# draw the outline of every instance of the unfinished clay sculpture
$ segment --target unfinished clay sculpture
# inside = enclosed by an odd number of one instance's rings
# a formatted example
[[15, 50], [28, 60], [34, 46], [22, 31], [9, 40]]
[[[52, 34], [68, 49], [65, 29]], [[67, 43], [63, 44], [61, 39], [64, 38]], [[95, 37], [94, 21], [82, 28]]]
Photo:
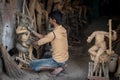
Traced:
[[[110, 52], [108, 48], [107, 50], [106, 40], [105, 42], [105, 37], [109, 38], [109, 32], [103, 31], [96, 31], [94, 32], [88, 37], [87, 42], [90, 43], [93, 39], [94, 37], [95, 39], [95, 43], [88, 51], [90, 54], [91, 60], [95, 61], [94, 62], [94, 72], [96, 68], [98, 64], [98, 63], [103, 62], [109, 61], [108, 60], [109, 57], [107, 57], [111, 55], [115, 52], [114, 51]], [[112, 33], [113, 32], [112, 40], [116, 40], [117, 36], [116, 37], [116, 33], [113, 29]]]

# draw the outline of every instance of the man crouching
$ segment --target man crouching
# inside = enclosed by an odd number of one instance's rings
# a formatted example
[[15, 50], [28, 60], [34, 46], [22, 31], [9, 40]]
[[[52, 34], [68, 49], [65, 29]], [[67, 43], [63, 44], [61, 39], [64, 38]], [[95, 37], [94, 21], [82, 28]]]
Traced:
[[54, 11], [50, 13], [49, 16], [49, 22], [51, 25], [52, 27], [53, 25], [53, 31], [47, 34], [48, 35], [43, 35], [38, 33], [34, 31], [30, 28], [27, 29], [30, 30], [33, 34], [39, 38], [41, 39], [39, 40], [34, 42], [33, 44], [36, 45], [40, 46], [42, 45], [50, 42], [53, 50], [52, 57], [53, 58], [43, 59], [35, 60], [31, 61], [29, 65], [32, 70], [37, 71], [46, 70], [53, 69], [55, 70], [51, 73], [54, 75], [58, 75], [63, 71], [67, 61], [68, 61], [69, 57], [68, 48], [67, 31], [66, 30], [62, 25], [61, 22], [62, 24], [62, 14], [58, 11]]

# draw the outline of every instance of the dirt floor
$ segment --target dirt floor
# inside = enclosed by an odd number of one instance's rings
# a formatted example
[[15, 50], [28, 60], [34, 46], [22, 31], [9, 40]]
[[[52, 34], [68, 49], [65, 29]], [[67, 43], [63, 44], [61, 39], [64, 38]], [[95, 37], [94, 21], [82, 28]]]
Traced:
[[[26, 75], [24, 77], [17, 79], [10, 78], [4, 74], [3, 75], [3, 80], [89, 80], [87, 79], [88, 71], [88, 63], [90, 60], [89, 55], [87, 51], [88, 49], [91, 45], [92, 44], [87, 44], [86, 42], [87, 36], [89, 36], [93, 31], [98, 30], [106, 30], [108, 28], [107, 24], [108, 20], [105, 18], [100, 18], [102, 19], [95, 20], [93, 21], [91, 25], [90, 25], [83, 31], [83, 35], [85, 36], [84, 40], [80, 40], [85, 42], [81, 42], [81, 44], [74, 46], [69, 46], [70, 60], [68, 62], [68, 67], [66, 69], [65, 75], [63, 76], [53, 77], [49, 77], [46, 75], [50, 72], [49, 71], [37, 72], [29, 71], [25, 71]], [[117, 80], [119, 79], [115, 79], [111, 74], [110, 79], [111, 80]]]

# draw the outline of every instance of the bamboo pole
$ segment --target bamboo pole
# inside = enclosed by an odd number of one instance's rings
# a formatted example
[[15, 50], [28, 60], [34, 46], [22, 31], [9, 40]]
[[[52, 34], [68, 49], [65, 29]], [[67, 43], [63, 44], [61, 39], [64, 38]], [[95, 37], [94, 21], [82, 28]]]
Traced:
[[112, 19], [109, 19], [109, 23], [108, 21], [109, 25], [109, 50], [111, 54], [112, 52], [112, 38], [111, 40], [112, 36], [111, 34], [112, 32]]

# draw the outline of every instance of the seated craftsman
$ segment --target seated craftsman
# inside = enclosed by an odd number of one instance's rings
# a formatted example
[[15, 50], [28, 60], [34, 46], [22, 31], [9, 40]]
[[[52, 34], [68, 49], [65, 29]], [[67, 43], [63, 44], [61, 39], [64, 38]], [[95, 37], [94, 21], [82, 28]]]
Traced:
[[42, 45], [50, 42], [53, 50], [52, 57], [53, 58], [43, 59], [35, 60], [31, 61], [29, 65], [32, 70], [37, 71], [45, 70], [54, 69], [54, 72], [53, 70], [52, 75], [59, 75], [63, 70], [64, 72], [65, 65], [66, 67], [66, 62], [67, 62], [69, 58], [68, 49], [67, 33], [65, 28], [61, 25], [62, 21], [62, 14], [58, 11], [53, 11], [55, 12], [51, 12], [49, 15], [49, 22], [53, 28], [54, 28], [52, 32], [48, 33], [47, 35], [43, 35], [38, 33], [34, 31], [30, 28], [28, 26], [28, 30], [29, 30], [36, 36], [40, 38], [41, 39], [37, 41], [32, 44], [40, 46]]

